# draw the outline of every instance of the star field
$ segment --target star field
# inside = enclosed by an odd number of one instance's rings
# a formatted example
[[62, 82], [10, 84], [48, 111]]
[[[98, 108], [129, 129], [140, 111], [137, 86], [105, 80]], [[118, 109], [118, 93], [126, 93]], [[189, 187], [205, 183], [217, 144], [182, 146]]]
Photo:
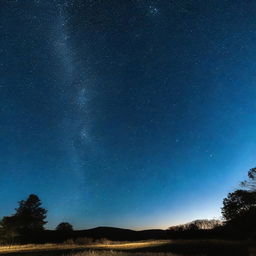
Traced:
[[60, 221], [69, 221], [76, 228], [87, 228], [101, 225], [134, 228], [162, 228], [200, 218], [219, 218], [222, 200], [231, 189], [244, 179], [247, 170], [255, 165], [256, 142], [255, 87], [256, 29], [255, 13], [256, 5], [253, 1], [198, 1], [132, 0], [126, 1], [110, 0], [3, 0], [0, 4], [0, 117], [1, 150], [0, 167], [0, 199], [5, 202], [0, 212], [0, 216], [9, 215], [13, 210], [17, 202], [32, 192], [39, 195], [48, 211], [48, 228], [54, 228]]

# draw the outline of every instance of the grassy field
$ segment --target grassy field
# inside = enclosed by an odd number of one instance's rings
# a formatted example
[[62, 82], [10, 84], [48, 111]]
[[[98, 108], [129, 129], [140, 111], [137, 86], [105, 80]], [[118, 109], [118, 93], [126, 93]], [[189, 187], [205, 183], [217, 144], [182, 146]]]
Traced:
[[123, 252], [117, 251], [88, 251], [86, 252], [73, 253], [68, 256], [109, 256], [107, 255], [112, 256], [178, 256], [178, 254], [168, 253], [146, 253], [148, 252], [140, 253]]
[[113, 243], [109, 242], [89, 244], [83, 244], [85, 245], [72, 243], [52, 244], [38, 244], [16, 245], [10, 245], [0, 246], [0, 254], [12, 253], [19, 252], [27, 252], [44, 251], [48, 251], [71, 250], [77, 250], [81, 249], [92, 250], [127, 250], [136, 249], [147, 248], [164, 245], [165, 244], [167, 244], [171, 241], [142, 241], [138, 242], [115, 242]]
[[166, 240], [162, 241], [151, 241], [129, 242], [118, 242], [113, 243], [109, 242], [92, 244], [72, 244], [68, 243], [60, 244], [49, 244], [36, 245], [34, 244], [22, 245], [0, 246], [0, 255], [39, 256], [59, 256], [63, 255], [68, 256], [139, 256], [184, 256], [188, 255], [193, 256], [223, 255], [252, 256], [256, 255], [248, 243], [218, 240]]

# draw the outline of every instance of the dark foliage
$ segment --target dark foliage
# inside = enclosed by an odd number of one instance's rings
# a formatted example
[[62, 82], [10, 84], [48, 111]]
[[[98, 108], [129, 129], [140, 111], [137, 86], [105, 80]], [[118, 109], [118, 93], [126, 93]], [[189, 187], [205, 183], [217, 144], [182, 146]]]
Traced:
[[2, 218], [1, 225], [1, 231], [2, 239], [8, 242], [20, 242], [28, 240], [31, 237], [35, 238], [38, 234], [44, 230], [44, 226], [47, 222], [45, 221], [46, 217], [47, 210], [41, 207], [41, 201], [37, 195], [32, 194], [26, 199], [28, 200], [23, 200], [19, 202], [19, 207], [15, 209], [16, 213], [11, 216], [6, 216]]
[[56, 228], [57, 231], [62, 232], [71, 232], [73, 231], [73, 227], [70, 223], [66, 222], [61, 222]]
[[222, 212], [223, 216], [226, 221], [226, 231], [230, 234], [234, 235], [241, 238], [256, 238], [256, 168], [251, 168], [248, 173], [248, 180], [242, 182], [242, 186], [246, 189], [240, 189], [228, 194], [227, 198], [223, 199], [223, 205]]
[[245, 214], [253, 208], [255, 208], [256, 204], [256, 192], [252, 191], [242, 190], [236, 190], [235, 192], [231, 193], [229, 193], [227, 197], [223, 200], [223, 204], [222, 213], [224, 218], [228, 221], [233, 220], [244, 215]]
[[248, 189], [252, 191], [256, 191], [256, 168], [253, 168], [249, 170], [248, 175], [248, 180], [243, 181], [241, 184], [243, 186]]

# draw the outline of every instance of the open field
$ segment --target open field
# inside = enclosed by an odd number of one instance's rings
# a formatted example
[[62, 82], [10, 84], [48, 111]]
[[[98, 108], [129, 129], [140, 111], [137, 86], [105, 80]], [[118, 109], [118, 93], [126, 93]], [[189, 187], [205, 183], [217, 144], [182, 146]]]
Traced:
[[[71, 256], [178, 256], [178, 254], [170, 253], [152, 253], [148, 252], [140, 253], [136, 253], [116, 251], [89, 251], [85, 252], [75, 253], [68, 255]], [[197, 255], [195, 256], [200, 256], [198, 255]], [[184, 254], [183, 256], [185, 256]]]
[[44, 251], [48, 251], [71, 250], [80, 250], [84, 249], [89, 250], [129, 250], [135, 249], [148, 248], [152, 247], [159, 246], [170, 243], [170, 241], [142, 241], [140, 242], [130, 242], [108, 243], [103, 243], [87, 244], [83, 245], [79, 244], [72, 244], [68, 243], [58, 244], [38, 244], [16, 245], [12, 245], [0, 246], [0, 254], [12, 253], [19, 252], [31, 252], [40, 251], [40, 252]]
[[255, 255], [251, 247], [248, 243], [228, 241], [218, 240], [161, 240], [157, 241], [152, 241], [130, 242], [90, 244], [81, 245], [75, 244], [37, 244], [2, 246], [0, 248], [0, 255], [39, 256], [59, 256], [63, 255], [74, 256], [152, 256], [174, 256], [178, 255], [183, 256], [187, 255], [194, 256], [222, 255], [253, 256]]

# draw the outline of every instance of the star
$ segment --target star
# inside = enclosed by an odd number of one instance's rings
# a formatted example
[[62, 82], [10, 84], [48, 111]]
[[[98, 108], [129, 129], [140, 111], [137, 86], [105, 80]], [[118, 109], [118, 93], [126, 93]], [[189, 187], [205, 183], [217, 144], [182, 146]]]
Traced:
[[149, 14], [153, 15], [154, 16], [158, 14], [159, 14], [159, 9], [155, 7], [150, 5], [149, 8]]

